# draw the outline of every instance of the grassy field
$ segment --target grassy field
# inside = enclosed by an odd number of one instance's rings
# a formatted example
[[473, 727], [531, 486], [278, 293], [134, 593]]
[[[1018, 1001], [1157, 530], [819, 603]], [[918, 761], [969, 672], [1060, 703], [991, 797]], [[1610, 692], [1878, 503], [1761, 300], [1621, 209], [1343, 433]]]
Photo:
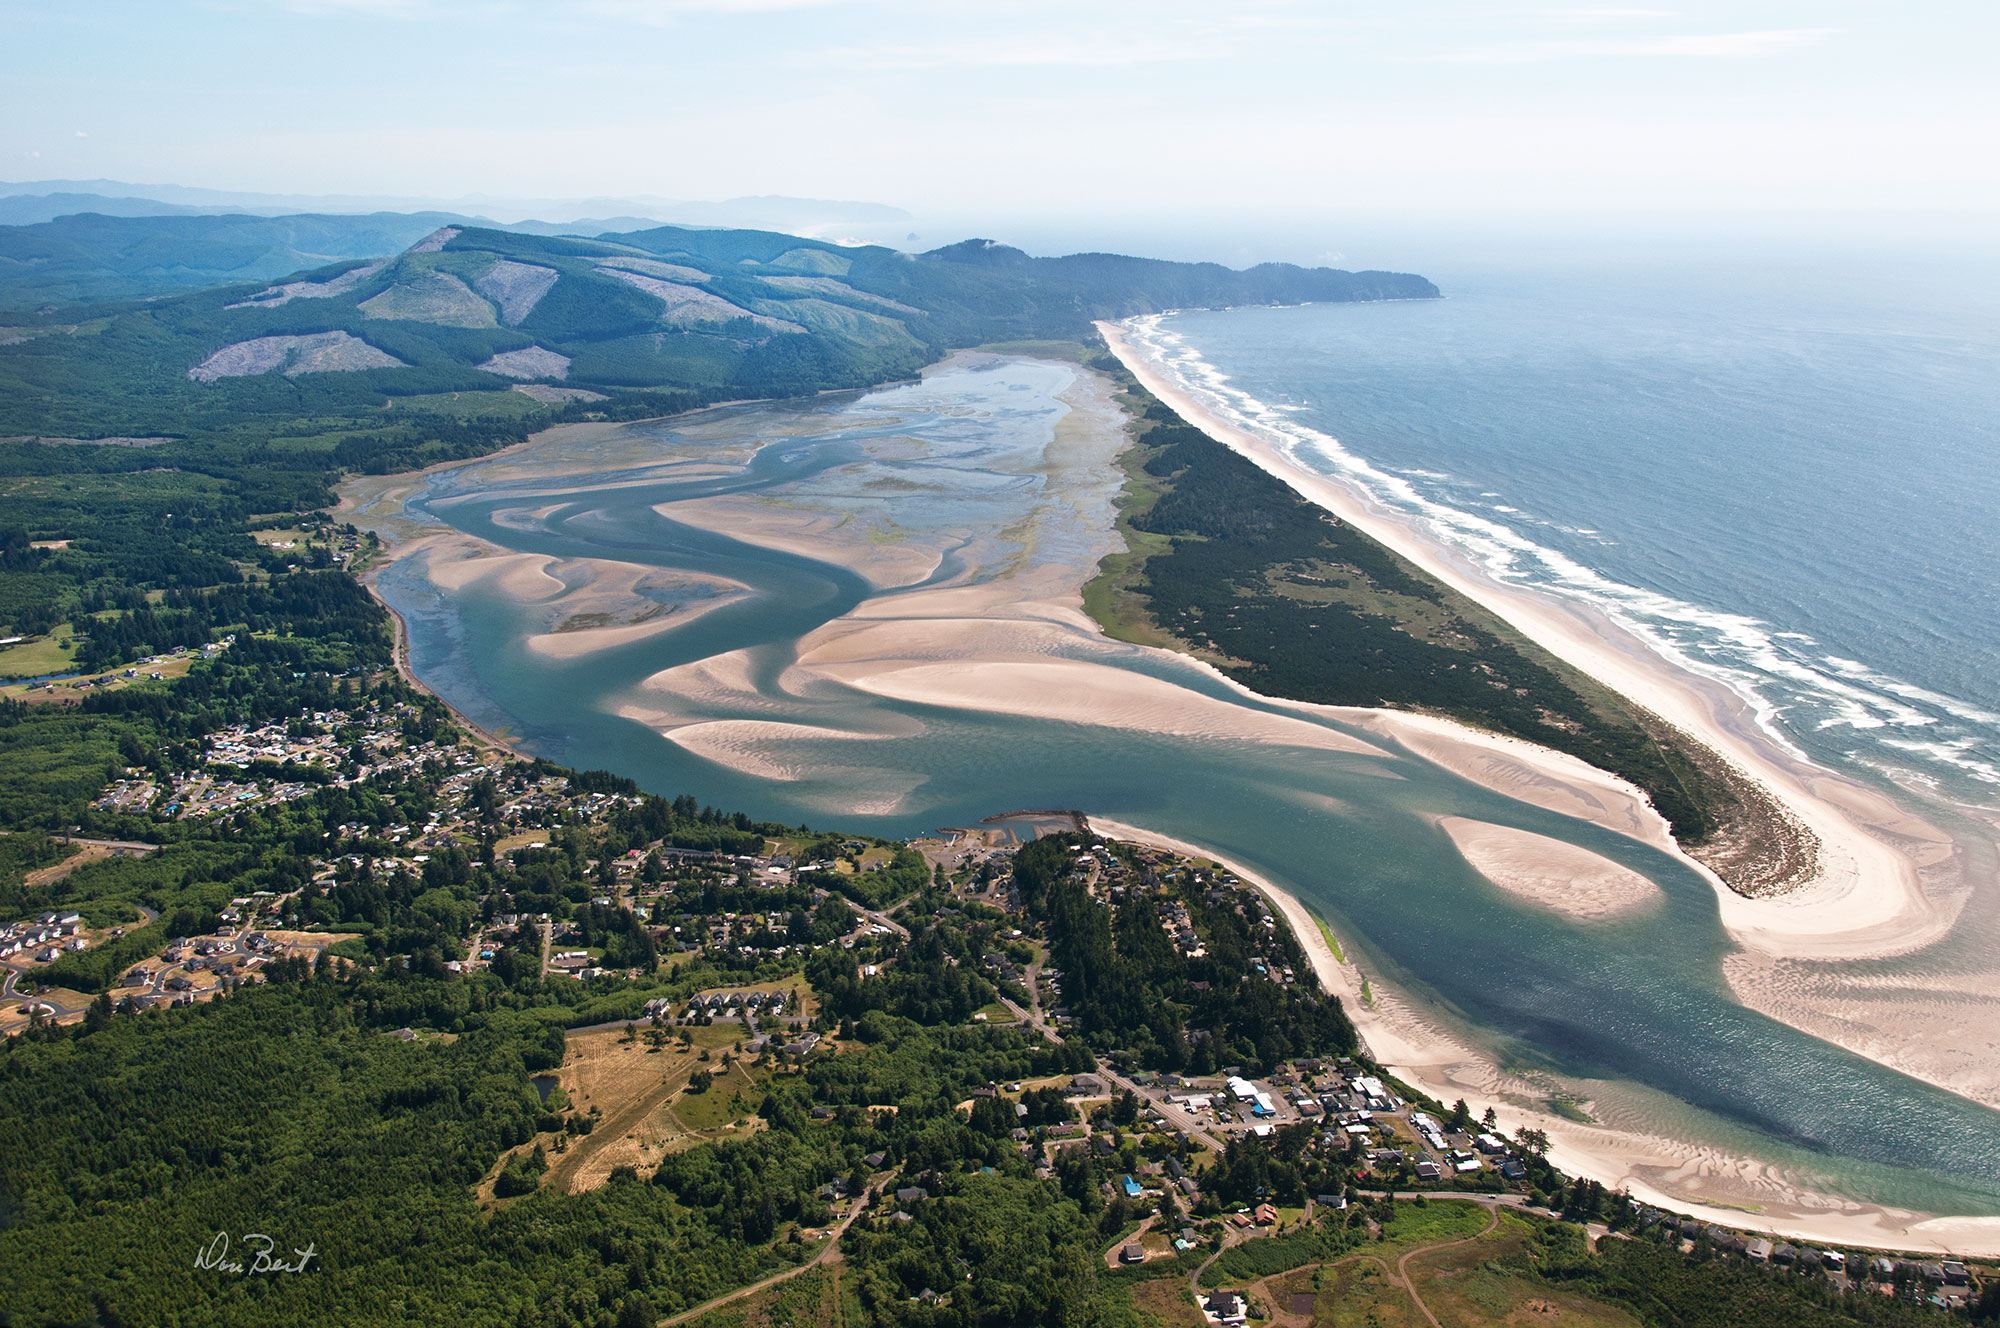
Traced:
[[47, 633], [0, 651], [0, 677], [26, 678], [65, 673], [73, 670], [74, 644], [64, 645], [64, 641], [72, 641], [73, 628], [68, 624], [60, 624]]
[[842, 1302], [841, 1271], [838, 1263], [828, 1267], [811, 1269], [756, 1295], [726, 1305], [689, 1321], [689, 1328], [836, 1328], [847, 1320]]
[[1167, 1276], [1140, 1282], [1132, 1287], [1131, 1298], [1133, 1308], [1166, 1328], [1199, 1328], [1208, 1322], [1188, 1297], [1186, 1278], [1178, 1276]]
[[[652, 1039], [641, 1023], [629, 1041], [623, 1026], [570, 1034], [557, 1080], [569, 1111], [593, 1117], [594, 1125], [589, 1134], [573, 1136], [547, 1130], [503, 1157], [475, 1190], [481, 1200], [491, 1200], [495, 1181], [509, 1158], [543, 1146], [551, 1162], [542, 1184], [571, 1194], [602, 1186], [620, 1165], [647, 1170], [667, 1153], [725, 1134], [754, 1112], [761, 1095], [756, 1077], [738, 1060], [725, 1071], [719, 1053], [741, 1037], [741, 1027], [733, 1024], [691, 1029], [692, 1041], [683, 1044], [676, 1035]], [[715, 1079], [705, 1094], [685, 1093], [692, 1074], [705, 1068]]]
[[[131, 666], [140, 670], [137, 678], [124, 678], [122, 668], [111, 671], [112, 682], [89, 688], [90, 692], [113, 691], [140, 686], [159, 686], [162, 682], [185, 676], [196, 655], [169, 659], [153, 664]], [[25, 683], [0, 684], [0, 697], [37, 704], [79, 700], [86, 693], [66, 684], [57, 684], [33, 690]], [[162, 674], [161, 680], [154, 680], [146, 676], [155, 672]], [[19, 676], [40, 676], [28, 674]]]
[[[1158, 627], [1139, 592], [1147, 558], [1171, 551], [1171, 537], [1134, 528], [1129, 519], [1133, 514], [1149, 511], [1169, 487], [1166, 482], [1147, 473], [1143, 468], [1149, 454], [1144, 447], [1133, 446], [1121, 453], [1117, 462], [1126, 480], [1117, 502], [1118, 516], [1116, 527], [1127, 549], [1107, 555], [1099, 564], [1098, 573], [1082, 589], [1085, 612], [1113, 638], [1147, 646], [1179, 650], [1187, 648], [1178, 638]], [[1135, 398], [1121, 398], [1136, 417], [1139, 404]]]
[[1432, 1311], [1445, 1324], [1492, 1325], [1508, 1328], [1531, 1324], [1562, 1328], [1638, 1328], [1638, 1322], [1626, 1310], [1499, 1270], [1493, 1261], [1521, 1251], [1532, 1229], [1522, 1219], [1503, 1213], [1495, 1230], [1466, 1245], [1412, 1257], [1407, 1267], [1413, 1283]]
[[1058, 359], [1080, 364], [1084, 362], [1088, 351], [1081, 343], [1069, 340], [1014, 340], [989, 343], [973, 348], [982, 351], [1049, 359]]
[[[1524, 1328], [1533, 1324], [1559, 1328], [1638, 1328], [1638, 1321], [1620, 1308], [1546, 1284], [1511, 1267], [1512, 1257], [1520, 1255], [1535, 1230], [1527, 1219], [1502, 1211], [1496, 1216], [1477, 1204], [1434, 1200], [1421, 1206], [1401, 1202], [1379, 1239], [1333, 1261], [1228, 1284], [1246, 1290], [1277, 1328], [1426, 1328], [1425, 1306], [1445, 1328]], [[1163, 1286], [1152, 1294], [1163, 1322], [1172, 1322], [1170, 1288]]]

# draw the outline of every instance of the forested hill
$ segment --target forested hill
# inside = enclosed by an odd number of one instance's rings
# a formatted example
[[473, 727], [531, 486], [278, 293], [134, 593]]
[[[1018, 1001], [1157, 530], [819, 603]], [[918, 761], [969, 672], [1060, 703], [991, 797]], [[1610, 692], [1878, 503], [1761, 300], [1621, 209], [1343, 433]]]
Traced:
[[[65, 195], [0, 199], [0, 269], [0, 309], [34, 309], [44, 305], [137, 300], [234, 282], [265, 281], [339, 260], [382, 255], [402, 249], [453, 218], [443, 214], [413, 213], [254, 215], [164, 215], [183, 211], [148, 200]], [[36, 209], [62, 208], [56, 215], [37, 216]]]
[[[880, 247], [844, 247], [771, 232], [663, 227], [591, 240], [447, 226], [384, 258], [352, 257], [283, 280], [243, 282], [147, 302], [0, 315], [0, 537], [13, 552], [0, 588], [0, 635], [35, 635], [98, 602], [204, 586], [254, 557], [245, 522], [322, 507], [342, 472], [390, 473], [483, 454], [557, 422], [661, 416], [728, 399], [794, 396], [905, 379], [954, 348], [999, 341], [1086, 336], [1091, 320], [1196, 304], [1435, 296], [1422, 277], [1266, 265], [1246, 271], [1100, 255], [1045, 259], [979, 240], [916, 256]], [[148, 218], [167, 227], [151, 252], [105, 217], [69, 234], [100, 230], [117, 251], [88, 261], [196, 266], [235, 259], [189, 252], [189, 225], [261, 222], [263, 218]]]
[[[880, 247], [845, 247], [772, 232], [667, 227], [590, 239], [446, 226], [385, 257], [353, 256], [283, 280], [244, 282], [141, 303], [0, 314], [0, 440], [0, 472], [200, 470], [233, 484], [255, 466], [312, 474], [293, 488], [318, 489], [322, 476], [346, 469], [391, 470], [474, 454], [564, 419], [657, 416], [723, 399], [799, 395], [908, 377], [953, 348], [1003, 340], [1086, 336], [1092, 320], [1172, 307], [1258, 302], [1433, 297], [1437, 290], [1421, 277], [1266, 265], [1248, 270], [1097, 255], [1044, 259], [978, 240], [915, 256]], [[179, 271], [266, 264], [274, 237], [231, 230], [268, 218], [143, 218], [160, 231], [142, 244], [120, 218], [67, 218], [65, 262], [79, 273], [147, 265]], [[50, 456], [36, 441], [135, 438], [168, 440], [146, 455]], [[293, 217], [284, 252], [355, 242]], [[7, 233], [0, 227], [0, 299], [4, 299]]]

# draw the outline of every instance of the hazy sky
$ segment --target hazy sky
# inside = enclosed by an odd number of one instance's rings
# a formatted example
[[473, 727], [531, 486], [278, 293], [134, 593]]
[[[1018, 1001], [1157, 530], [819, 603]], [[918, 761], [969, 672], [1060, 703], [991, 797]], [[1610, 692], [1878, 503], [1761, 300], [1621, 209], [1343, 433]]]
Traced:
[[1171, 213], [1237, 204], [1273, 209], [1951, 209], [2000, 207], [2000, 5], [1990, 0], [1764, 0], [1645, 4], [1133, 0], [923, 0], [0, 0], [0, 179], [108, 177], [272, 192], [710, 198], [766, 193], [877, 200], [935, 214]]

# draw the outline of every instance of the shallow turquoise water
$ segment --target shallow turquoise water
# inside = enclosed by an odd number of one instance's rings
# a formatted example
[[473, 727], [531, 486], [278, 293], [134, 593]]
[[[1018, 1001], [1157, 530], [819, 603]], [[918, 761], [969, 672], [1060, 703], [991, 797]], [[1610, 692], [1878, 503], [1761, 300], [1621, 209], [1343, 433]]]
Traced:
[[[806, 406], [730, 408], [692, 421], [630, 426], [603, 440], [601, 473], [573, 475], [576, 454], [539, 475], [534, 451], [437, 475], [408, 512], [520, 551], [727, 575], [754, 594], [659, 636], [565, 662], [527, 648], [545, 613], [481, 583], [441, 593], [410, 558], [385, 571], [380, 588], [408, 621], [417, 673], [481, 724], [510, 729], [528, 750], [571, 765], [618, 770], [653, 790], [767, 817], [908, 835], [1021, 807], [1074, 807], [1190, 839], [1264, 873], [1330, 917], [1370, 965], [1462, 1016], [1513, 1062], [1647, 1086], [1655, 1124], [1774, 1160], [1814, 1185], [1858, 1198], [1933, 1211], [2000, 1213], [2000, 1115], [1846, 1053], [1734, 1004], [1719, 974], [1726, 943], [1709, 886], [1673, 858], [1595, 827], [1507, 800], [1418, 760], [1140, 733], [891, 702], [845, 690], [788, 696], [777, 683], [799, 637], [861, 602], [869, 587], [843, 568], [693, 529], [658, 514], [655, 504], [703, 494], [852, 484], [853, 474], [922, 479], [943, 496], [910, 499], [895, 510], [903, 526], [1001, 525], [1045, 496], [991, 460], [1048, 441], [1067, 369], [1014, 361], [984, 372], [946, 371], [918, 385]], [[1613, 923], [1575, 924], [1501, 894], [1470, 870], [1435, 824], [1437, 815], [1462, 815], [1572, 841], [1644, 873], [1665, 893], [1659, 908]], [[887, 735], [867, 743], [809, 738], [786, 744], [799, 778], [764, 779], [699, 759], [616, 710], [650, 698], [642, 683], [662, 668], [748, 650], [759, 699], [694, 707], [700, 717], [776, 719]], [[712, 449], [761, 444], [740, 476], [681, 479], [647, 453], [693, 439]], [[1176, 658], [1130, 651], [1125, 664], [1245, 708], [1257, 708]], [[904, 438], [920, 447], [870, 448]]]

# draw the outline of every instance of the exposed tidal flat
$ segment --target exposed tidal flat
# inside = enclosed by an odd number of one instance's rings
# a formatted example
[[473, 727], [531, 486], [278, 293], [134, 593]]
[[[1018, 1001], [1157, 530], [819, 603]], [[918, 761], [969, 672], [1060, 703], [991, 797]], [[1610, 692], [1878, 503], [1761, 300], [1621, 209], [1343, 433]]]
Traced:
[[2000, 1114], [1744, 1007], [1723, 974], [1733, 946], [1716, 893], [1629, 791], [1585, 768], [1436, 725], [1252, 697], [1194, 660], [1105, 639], [1082, 612], [1079, 589], [1111, 550], [1122, 420], [1104, 382], [1060, 361], [963, 354], [913, 384], [816, 401], [728, 407], [659, 422], [564, 428], [485, 461], [347, 486], [352, 517], [396, 544], [376, 583], [405, 621], [414, 672], [472, 719], [537, 756], [629, 774], [651, 789], [767, 816], [908, 835], [1020, 807], [1069, 806], [1224, 858], [1332, 922], [1354, 963], [1322, 956], [1322, 977], [1344, 990], [1375, 1052], [1444, 1096], [1493, 1100], [1509, 1121], [1541, 1124], [1571, 1168], [1685, 1204], [1756, 1209], [1773, 1227], [1817, 1238], [1962, 1248], [2000, 1245]]

